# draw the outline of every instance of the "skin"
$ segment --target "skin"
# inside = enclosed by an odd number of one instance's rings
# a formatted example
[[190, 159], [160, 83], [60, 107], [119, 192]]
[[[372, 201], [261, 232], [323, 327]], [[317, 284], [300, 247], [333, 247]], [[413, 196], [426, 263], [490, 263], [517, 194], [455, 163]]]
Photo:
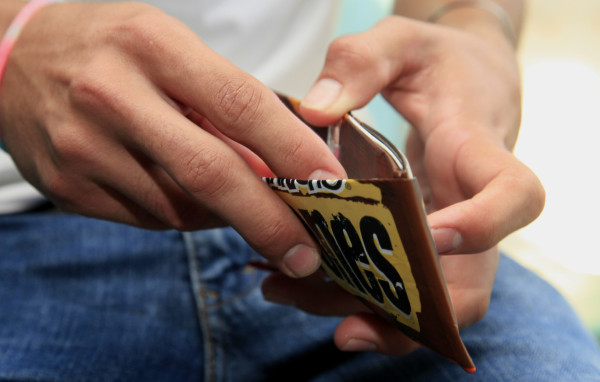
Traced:
[[[495, 18], [481, 10], [453, 11], [434, 25], [396, 16], [385, 19], [367, 32], [338, 39], [331, 45], [323, 71], [315, 86], [303, 101], [302, 114], [309, 122], [328, 125], [346, 111], [363, 106], [379, 91], [413, 126], [407, 142], [407, 155], [425, 196], [429, 222], [438, 248], [442, 255], [441, 262], [460, 328], [466, 327], [482, 319], [488, 308], [499, 257], [496, 245], [505, 236], [534, 220], [543, 208], [545, 193], [537, 177], [512, 154], [520, 123], [520, 80], [513, 47]], [[315, 314], [347, 316], [335, 331], [335, 342], [340, 349], [350, 351], [375, 351], [386, 354], [404, 354], [419, 347], [390, 325], [372, 314], [356, 300], [343, 292], [334, 283], [325, 283], [318, 275], [302, 280], [292, 280], [275, 273], [264, 282], [263, 291], [268, 299], [292, 305]], [[398, 5], [397, 10], [407, 10], [406, 3], [421, 6], [425, 2], [407, 1]]]
[[[45, 6], [25, 26], [10, 56], [1, 86], [0, 123], [3, 140], [24, 177], [63, 210], [152, 229], [193, 230], [229, 224], [236, 228], [254, 248], [290, 276], [303, 276], [314, 272], [321, 263], [313, 240], [290, 210], [257, 176], [275, 174], [281, 177], [345, 177], [345, 172], [323, 142], [306, 126], [293, 116], [267, 87], [211, 50], [184, 25], [155, 8], [139, 3], [63, 3]], [[217, 136], [228, 138], [229, 144]]]
[[[314, 241], [284, 203], [260, 180], [259, 175], [299, 178], [345, 178], [345, 172], [320, 139], [288, 112], [268, 88], [211, 50], [185, 26], [155, 8], [140, 3], [62, 3], [44, 7], [26, 25], [11, 54], [0, 89], [0, 132], [23, 176], [63, 210], [147, 228], [193, 230], [230, 224], [258, 251], [283, 272], [271, 275], [262, 286], [266, 298], [319, 314], [347, 316], [334, 333], [337, 346], [347, 351], [372, 350], [388, 354], [404, 354], [417, 346], [329, 282], [325, 284], [317, 271], [320, 262]], [[327, 125], [348, 111], [366, 104], [378, 91], [413, 124], [407, 155], [428, 199], [429, 219], [438, 248], [451, 255], [441, 259], [459, 324], [464, 327], [481, 319], [487, 309], [498, 258], [496, 245], [503, 237], [535, 219], [543, 207], [544, 191], [534, 174], [511, 154], [520, 123], [520, 83], [513, 49], [494, 18], [481, 11], [455, 11], [431, 25], [403, 17], [390, 17], [363, 34], [342, 37], [332, 44], [317, 84], [302, 104], [302, 115], [313, 124]], [[5, 28], [24, 2], [11, 0], [0, 3], [0, 27]], [[436, 6], [440, 2], [409, 1], [398, 4], [397, 12], [420, 19], [409, 3]]]

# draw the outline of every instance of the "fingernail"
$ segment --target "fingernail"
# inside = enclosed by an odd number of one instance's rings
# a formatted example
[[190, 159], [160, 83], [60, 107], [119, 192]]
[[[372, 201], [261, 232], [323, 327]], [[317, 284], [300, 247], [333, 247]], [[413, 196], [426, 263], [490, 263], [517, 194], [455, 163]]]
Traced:
[[439, 254], [449, 253], [457, 249], [462, 243], [462, 236], [457, 230], [449, 228], [438, 228], [432, 230], [432, 233], [436, 247]]
[[340, 179], [340, 176], [332, 173], [326, 170], [320, 170], [320, 169], [311, 173], [308, 178], [310, 180], [331, 180]]
[[374, 351], [378, 348], [374, 343], [364, 340], [360, 339], [350, 339], [342, 348], [341, 350], [350, 352], [369, 351]]
[[324, 109], [331, 105], [339, 96], [343, 86], [336, 80], [326, 78], [318, 81], [311, 89], [302, 101], [302, 106], [311, 109], [315, 109], [319, 110]]
[[316, 249], [303, 244], [299, 244], [290, 249], [284, 256], [282, 263], [284, 269], [283, 270], [288, 276], [297, 278], [307, 276], [315, 272], [320, 265], [321, 261], [320, 256]]

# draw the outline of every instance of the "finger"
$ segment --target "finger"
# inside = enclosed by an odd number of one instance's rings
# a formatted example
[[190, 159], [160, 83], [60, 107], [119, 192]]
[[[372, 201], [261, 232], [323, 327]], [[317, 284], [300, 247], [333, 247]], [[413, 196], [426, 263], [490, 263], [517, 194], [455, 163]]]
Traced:
[[321, 138], [289, 111], [280, 101], [275, 94], [251, 77], [239, 84], [229, 85], [221, 91], [223, 100], [211, 105], [197, 105], [192, 107], [200, 110], [215, 126], [220, 132], [256, 153], [278, 177], [305, 179], [313, 178], [317, 174], [327, 174], [322, 176], [338, 179], [347, 177], [345, 172]]
[[273, 177], [277, 176], [273, 172], [259, 156], [246, 147], [233, 140], [221, 132], [205, 117], [193, 111], [187, 117], [196, 124], [225, 142], [235, 150], [253, 169], [260, 177]]
[[[155, 229], [175, 228], [185, 230], [207, 228], [222, 226], [223, 222], [200, 205], [182, 190], [165, 171], [151, 161], [140, 152], [123, 143], [120, 136], [131, 127], [115, 114], [106, 113], [106, 109], [101, 107], [93, 108], [85, 108], [71, 112], [70, 117], [48, 130], [48, 138], [52, 152], [53, 161], [43, 161], [37, 165], [42, 168], [42, 183], [46, 192], [62, 209], [104, 219]], [[80, 107], [82, 99], [74, 97]]]
[[[412, 66], [413, 47], [418, 45], [424, 37], [422, 33], [418, 34], [412, 33], [414, 22], [398, 17], [392, 17], [383, 20], [369, 30], [359, 34], [342, 36], [331, 43], [327, 54], [325, 65], [316, 83], [302, 101], [300, 110], [303, 117], [310, 123], [318, 125], [327, 125], [338, 119], [346, 112], [365, 106], [380, 90], [385, 88], [402, 75], [414, 70]], [[426, 45], [421, 45], [420, 54], [424, 54]], [[397, 33], [400, 29], [404, 33]]]
[[166, 229], [171, 227], [122, 194], [111, 188], [93, 183], [88, 180], [73, 176], [65, 177], [52, 168], [42, 171], [41, 181], [37, 186], [53, 203], [59, 209], [64, 212], [71, 213], [132, 225], [149, 229]]
[[[233, 65], [211, 50], [186, 28], [170, 28], [172, 33], [165, 36], [159, 24], [149, 30], [146, 24], [141, 37], [142, 41], [152, 40], [152, 50], [141, 51], [143, 62], [152, 67], [161, 69], [151, 73], [151, 78], [168, 96], [189, 107], [206, 118], [222, 133], [255, 153], [280, 177], [307, 179], [317, 171], [333, 178], [344, 178], [346, 173], [321, 138], [289, 111], [272, 91], [253, 77]], [[140, 40], [131, 42], [139, 47]]]
[[269, 189], [242, 158], [226, 143], [200, 128], [176, 111], [156, 94], [164, 94], [209, 119], [221, 132], [255, 152], [278, 176], [308, 178], [315, 172], [344, 178], [344, 171], [319, 137], [290, 113], [270, 90], [211, 51], [188, 29], [182, 24], [159, 13], [150, 13], [133, 19], [119, 34], [119, 47], [130, 53], [131, 61], [138, 65], [138, 72], [132, 71], [128, 61], [113, 60], [110, 67], [100, 60], [94, 61], [70, 85], [72, 101], [84, 110], [103, 110], [105, 117], [121, 121], [128, 128], [115, 131], [119, 140], [142, 154], [164, 170], [187, 195], [237, 229], [253, 247], [290, 276], [305, 276], [319, 268], [320, 258], [314, 241], [291, 210]]
[[[167, 228], [185, 231], [213, 228], [226, 225], [223, 221], [206, 208], [198, 203], [182, 190], [164, 170], [133, 153], [124, 153], [124, 155], [113, 156], [109, 162], [104, 162], [94, 170], [100, 173], [91, 173], [90, 178], [97, 183], [99, 187], [107, 191], [112, 191], [120, 196], [123, 201], [123, 206], [132, 204], [138, 209], [142, 209], [155, 220], [161, 223], [163, 229]], [[133, 220], [124, 222], [142, 227], [153, 228], [153, 224], [149, 226], [147, 221], [139, 219], [143, 216], [132, 215]]]
[[[80, 91], [72, 98], [85, 110], [105, 110], [104, 114], [108, 120], [112, 118], [129, 128], [116, 130], [117, 139], [163, 169], [189, 197], [215, 214], [238, 230], [253, 247], [291, 276], [304, 276], [315, 271], [320, 264], [320, 258], [314, 242], [304, 227], [286, 204], [282, 202], [231, 147], [213, 135], [203, 130], [176, 111], [160, 97], [152, 86], [131, 74], [119, 81], [90, 78], [83, 84], [76, 84], [75, 91]], [[130, 99], [136, 99], [135, 105], [131, 103]], [[122, 88], [123, 83], [131, 85]]]
[[545, 192], [539, 180], [532, 171], [505, 149], [485, 139], [472, 139], [465, 142], [460, 149], [453, 176], [459, 180], [459, 186], [463, 191], [466, 200], [456, 202], [455, 196], [445, 200], [443, 193], [454, 194], [439, 187], [434, 187], [435, 197], [445, 207], [433, 213], [428, 218], [438, 250], [441, 254], [448, 253], [476, 253], [484, 251], [492, 247], [509, 234], [533, 221], [542, 211], [545, 199]]
[[[204, 48], [201, 55], [198, 46], [190, 46], [183, 56], [172, 57], [174, 62], [182, 63], [182, 67], [156, 74], [155, 80], [170, 96], [204, 116], [222, 133], [256, 153], [277, 176], [296, 178], [346, 178], [344, 170], [322, 140], [283, 105], [274, 93], [254, 79]], [[259, 179], [230, 147], [210, 134], [204, 134], [190, 125], [182, 135], [186, 141], [177, 143], [178, 160], [160, 155], [155, 158], [190, 195], [236, 228], [254, 248], [290, 276], [298, 277], [310, 274], [320, 267], [320, 257], [315, 243], [304, 227], [286, 205]]]
[[293, 306], [312, 314], [326, 316], [345, 316], [359, 312], [369, 312], [370, 310], [355, 297], [344, 290], [331, 280], [328, 280], [320, 271], [308, 277], [301, 279], [292, 279], [282, 274], [274, 274], [270, 275], [263, 281], [262, 290], [265, 299], [272, 302]]
[[[219, 139], [190, 123], [183, 118], [170, 129], [177, 129], [179, 137], [176, 141], [166, 144], [164, 150], [146, 152], [158, 163], [162, 165], [165, 170], [189, 196], [221, 217], [239, 231], [253, 247], [290, 276], [304, 276], [315, 271], [320, 264], [320, 258], [314, 242], [304, 227], [284, 202], [261, 180], [244, 160], [228, 145]], [[168, 139], [164, 134], [153, 134], [153, 139], [163, 140]], [[177, 155], [167, 155], [175, 151]]]
[[344, 351], [372, 351], [384, 354], [393, 355], [405, 355], [415, 350], [421, 346], [410, 339], [394, 326], [381, 318], [372, 314], [367, 314], [363, 313], [348, 317], [339, 324], [334, 334], [334, 340], [337, 347]]

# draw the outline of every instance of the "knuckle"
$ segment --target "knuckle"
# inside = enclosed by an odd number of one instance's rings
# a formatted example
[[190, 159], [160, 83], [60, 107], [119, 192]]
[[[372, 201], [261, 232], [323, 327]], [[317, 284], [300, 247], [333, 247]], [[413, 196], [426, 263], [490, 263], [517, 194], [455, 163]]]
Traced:
[[193, 195], [201, 196], [202, 199], [212, 199], [222, 192], [227, 186], [229, 177], [227, 173], [231, 170], [231, 165], [224, 155], [213, 148], [204, 147], [200, 150], [195, 152], [185, 163], [186, 163], [181, 180], [183, 188]]
[[148, 45], [163, 41], [161, 31], [168, 30], [164, 25], [165, 15], [155, 7], [141, 3], [136, 3], [130, 5], [123, 13], [122, 18], [104, 29], [98, 30], [94, 36], [95, 54], [85, 62], [74, 74], [69, 84], [69, 93], [71, 101], [78, 105], [87, 106], [91, 108], [101, 106], [111, 106], [114, 110], [121, 102], [119, 88], [119, 81], [114, 78], [123, 74], [122, 70], [123, 60], [151, 50]]
[[530, 206], [531, 210], [531, 214], [534, 218], [540, 215], [544, 208], [545, 204], [546, 196], [546, 192], [544, 187], [539, 179], [534, 175], [535, 179], [530, 186], [529, 194], [531, 195], [530, 200], [531, 201]]
[[181, 41], [188, 41], [198, 37], [182, 23], [155, 6], [137, 2], [130, 13], [126, 13], [121, 21], [113, 24], [103, 35], [101, 42], [115, 51], [135, 62], [143, 70], [152, 67], [156, 69], [165, 68], [165, 62], [171, 63], [168, 70], [173, 71], [173, 67], [184, 68], [197, 68], [197, 60], [190, 58], [189, 51], [181, 49]]
[[253, 234], [252, 242], [256, 247], [265, 249], [279, 246], [284, 238], [289, 237], [289, 233], [283, 220], [270, 216], [272, 217], [267, 218], [261, 224], [257, 224], [257, 227], [261, 227]]
[[137, 67], [140, 71], [151, 62], [156, 65], [161, 64], [174, 57], [165, 58], [165, 54], [173, 46], [178, 34], [174, 31], [179, 24], [171, 25], [166, 14], [154, 7], [143, 3], [132, 3], [122, 14], [121, 18], [103, 29], [96, 29], [92, 42], [95, 47], [94, 54], [86, 58], [80, 67], [74, 72], [69, 84], [69, 93], [71, 101], [78, 105], [93, 107], [113, 105], [115, 109], [123, 100], [118, 89], [123, 89], [123, 80], [127, 80], [126, 72], [133, 73], [132, 68]]
[[104, 36], [105, 42], [109, 45], [119, 47], [126, 51], [138, 52], [141, 47], [146, 47], [148, 42], [162, 41], [161, 36], [164, 36], [165, 27], [165, 23], [167, 19], [166, 14], [154, 6], [142, 3], [136, 3], [134, 7], [131, 9], [131, 13], [126, 13], [121, 21], [113, 25], [113, 28], [109, 29]]
[[103, 65], [91, 65], [86, 68], [81, 70], [71, 81], [69, 87], [69, 97], [72, 104], [77, 107], [85, 111], [106, 110], [115, 111], [120, 103], [117, 96], [117, 92], [113, 91], [111, 83], [109, 79], [110, 78], [102, 68]]
[[517, 222], [520, 227], [528, 224], [540, 215], [545, 205], [545, 190], [538, 177], [528, 168], [522, 164], [519, 168], [515, 169], [512, 175], [508, 177], [507, 186], [515, 190], [519, 194], [524, 196], [518, 208], [521, 212], [521, 218], [519, 222]]
[[216, 102], [217, 110], [223, 118], [224, 118], [231, 124], [245, 123], [244, 128], [239, 131], [244, 131], [262, 117], [262, 110], [261, 106], [264, 96], [261, 89], [255, 83], [248, 78], [236, 80], [228, 80], [222, 84], [216, 94]]
[[368, 79], [370, 83], [374, 84], [378, 87], [383, 87], [390, 81], [391, 71], [390, 73], [391, 66], [386, 58], [376, 51], [375, 45], [365, 37], [360, 35], [345, 35], [333, 41], [329, 48], [326, 58], [325, 68], [331, 72], [331, 76], [335, 78], [342, 73], [352, 76], [357, 76]]
[[65, 127], [53, 132], [51, 138], [55, 157], [57, 162], [62, 166], [76, 165], [80, 168], [90, 161], [90, 145], [84, 134], [72, 131], [72, 129]]
[[484, 202], [472, 198], [468, 209], [464, 211], [467, 218], [464, 221], [463, 232], [469, 233], [463, 238], [466, 242], [460, 247], [470, 253], [480, 253], [493, 247], [507, 234], [504, 226], [506, 223], [503, 219], [503, 217], [496, 214], [491, 214], [486, 212], [485, 218], [482, 218], [481, 211], [488, 211], [487, 207]]
[[[309, 151], [306, 147], [306, 141], [299, 139], [289, 139], [285, 142], [281, 142], [279, 146], [281, 148], [278, 152], [278, 159], [279, 163], [286, 164], [295, 164], [304, 157], [305, 161], [307, 159], [305, 153]], [[310, 174], [305, 174], [306, 177]]]
[[74, 188], [60, 172], [56, 171], [46, 171], [41, 177], [41, 191], [61, 209], [67, 211], [77, 211], [77, 195], [73, 193]]
[[376, 68], [378, 65], [378, 61], [375, 56], [372, 44], [357, 35], [347, 35], [338, 38], [331, 43], [327, 56], [328, 61], [334, 60], [343, 62], [346, 65], [350, 66], [354, 70], [362, 70]]

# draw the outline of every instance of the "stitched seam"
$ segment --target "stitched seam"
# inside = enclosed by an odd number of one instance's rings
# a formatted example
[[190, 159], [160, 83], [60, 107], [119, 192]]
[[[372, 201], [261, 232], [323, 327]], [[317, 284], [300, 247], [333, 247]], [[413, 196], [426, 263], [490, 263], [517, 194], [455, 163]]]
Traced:
[[196, 304], [197, 317], [200, 323], [203, 339], [202, 343], [204, 347], [204, 375], [205, 381], [216, 382], [216, 373], [215, 369], [216, 365], [214, 344], [208, 314], [208, 304], [205, 298], [205, 289], [200, 277], [201, 269], [199, 262], [196, 257], [196, 247], [194, 243], [193, 237], [190, 232], [184, 232], [183, 235], [189, 266], [189, 271], [192, 289], [192, 293]]

